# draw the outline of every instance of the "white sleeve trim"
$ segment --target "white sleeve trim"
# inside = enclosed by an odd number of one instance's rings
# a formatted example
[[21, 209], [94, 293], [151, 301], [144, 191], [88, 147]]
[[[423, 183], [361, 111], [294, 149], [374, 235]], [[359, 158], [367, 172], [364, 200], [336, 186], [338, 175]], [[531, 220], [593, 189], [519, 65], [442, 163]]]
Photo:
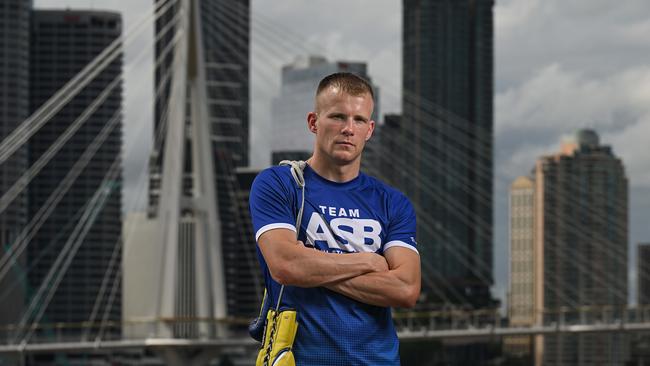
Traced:
[[384, 252], [391, 247], [404, 247], [412, 250], [419, 254], [418, 250], [412, 245], [410, 245], [402, 241], [396, 240], [395, 241], [391, 241], [385, 244], [384, 247]]
[[288, 229], [294, 232], [296, 232], [296, 230], [295, 226], [290, 224], [284, 223], [272, 223], [274, 224], [269, 224], [262, 227], [257, 231], [255, 237], [256, 241], [258, 241], [259, 237], [264, 233], [270, 230], [281, 228], [286, 229]]

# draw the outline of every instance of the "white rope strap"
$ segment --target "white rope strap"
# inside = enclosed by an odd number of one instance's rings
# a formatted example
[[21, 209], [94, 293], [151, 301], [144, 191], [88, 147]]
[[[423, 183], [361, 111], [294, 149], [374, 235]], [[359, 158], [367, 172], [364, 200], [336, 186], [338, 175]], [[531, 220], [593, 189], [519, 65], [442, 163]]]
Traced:
[[[301, 189], [301, 201], [300, 208], [296, 220], [296, 238], [298, 238], [304, 208], [305, 196], [305, 184], [303, 172], [307, 162], [301, 161], [296, 161], [284, 160], [279, 163], [280, 167], [287, 165], [291, 167], [291, 173], [296, 183]], [[280, 291], [277, 302], [276, 307], [276, 314], [279, 310], [280, 304], [284, 289], [284, 285], [282, 285]]]

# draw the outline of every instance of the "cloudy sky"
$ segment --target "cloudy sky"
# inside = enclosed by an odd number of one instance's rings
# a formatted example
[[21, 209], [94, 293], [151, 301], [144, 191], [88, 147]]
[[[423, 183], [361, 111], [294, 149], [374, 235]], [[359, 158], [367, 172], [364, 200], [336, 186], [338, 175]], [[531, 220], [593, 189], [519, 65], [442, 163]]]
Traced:
[[[585, 127], [596, 129], [604, 143], [612, 146], [615, 153], [624, 160], [630, 182], [630, 257], [639, 241], [650, 241], [650, 163], [649, 154], [650, 122], [650, 49], [647, 39], [650, 32], [650, 1], [639, 0], [497, 0], [495, 8], [495, 236], [495, 294], [503, 298], [507, 284], [508, 235], [507, 230], [507, 188], [513, 177], [528, 173], [538, 155], [557, 152], [561, 138]], [[260, 167], [268, 164], [268, 155], [269, 101], [277, 93], [280, 67], [301, 55], [322, 54], [331, 60], [368, 61], [370, 75], [382, 90], [382, 112], [400, 112], [401, 58], [401, 0], [252, 0], [252, 48], [251, 52], [253, 165]], [[151, 27], [126, 47], [125, 64], [125, 145], [126, 207], [138, 206], [136, 196], [143, 197], [144, 182], [151, 130]], [[152, 0], [35, 0], [36, 7], [114, 9], [122, 12], [127, 30], [141, 21]], [[634, 280], [634, 267], [629, 273]]]

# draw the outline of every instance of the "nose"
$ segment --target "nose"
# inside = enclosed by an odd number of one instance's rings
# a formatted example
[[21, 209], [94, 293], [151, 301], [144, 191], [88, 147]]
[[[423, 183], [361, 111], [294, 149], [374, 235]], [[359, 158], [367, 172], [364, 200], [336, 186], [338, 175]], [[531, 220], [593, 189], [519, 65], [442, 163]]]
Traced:
[[342, 134], [346, 136], [350, 136], [354, 135], [354, 124], [355, 122], [353, 118], [348, 118], [345, 123], [342, 130]]

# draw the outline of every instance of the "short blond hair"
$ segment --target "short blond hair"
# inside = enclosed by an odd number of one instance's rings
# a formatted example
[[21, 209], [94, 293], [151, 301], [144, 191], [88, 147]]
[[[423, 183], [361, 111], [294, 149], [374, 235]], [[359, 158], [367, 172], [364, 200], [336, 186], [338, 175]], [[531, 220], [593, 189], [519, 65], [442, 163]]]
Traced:
[[322, 79], [319, 84], [316, 93], [316, 97], [327, 88], [332, 87], [337, 87], [348, 94], [355, 96], [362, 95], [368, 93], [374, 101], [374, 92], [371, 85], [363, 78], [355, 74], [347, 72], [338, 72], [329, 75]]

